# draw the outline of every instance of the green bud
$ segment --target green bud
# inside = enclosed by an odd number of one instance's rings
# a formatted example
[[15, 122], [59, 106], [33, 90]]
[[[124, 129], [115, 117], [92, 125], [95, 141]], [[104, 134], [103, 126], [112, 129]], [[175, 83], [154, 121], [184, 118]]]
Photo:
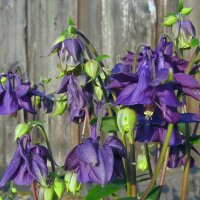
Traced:
[[183, 15], [189, 15], [191, 13], [192, 9], [192, 8], [187, 7], [189, 8], [185, 7], [181, 10], [180, 14], [181, 13]]
[[166, 26], [171, 26], [177, 22], [177, 17], [173, 15], [169, 15], [168, 17], [164, 18], [164, 22], [163, 25]]
[[52, 117], [55, 117], [64, 113], [67, 107], [67, 96], [62, 94], [63, 95], [60, 95], [56, 102], [56, 103], [55, 107], [54, 112], [52, 115]]
[[17, 125], [15, 129], [15, 140], [17, 140], [17, 138], [21, 138], [24, 134], [28, 134], [29, 130], [30, 132], [31, 126], [29, 124], [25, 123], [21, 123]]
[[81, 182], [80, 184], [77, 180], [77, 173], [74, 172], [70, 173], [72, 172], [68, 172], [65, 176], [65, 178], [64, 178], [67, 191], [68, 192], [72, 192], [74, 194], [77, 192], [79, 192], [81, 188]]
[[99, 65], [98, 61], [94, 60], [89, 60], [89, 62], [88, 60], [84, 66], [84, 70], [87, 75], [93, 80], [95, 79], [98, 74], [99, 70]]
[[117, 124], [121, 134], [125, 135], [127, 135], [125, 134], [130, 135], [134, 128], [137, 122], [137, 115], [135, 111], [129, 108], [124, 108], [120, 109], [117, 115]]
[[97, 85], [95, 85], [94, 88], [94, 92], [96, 97], [98, 101], [101, 101], [103, 96], [103, 92], [101, 88], [101, 86]]
[[1, 83], [5, 90], [6, 87], [7, 77], [2, 76], [0, 80]]
[[76, 26], [72, 25], [71, 24], [68, 28], [68, 32], [69, 34], [73, 34], [76, 33], [77, 29]]
[[62, 198], [63, 195], [65, 190], [65, 185], [63, 180], [62, 180], [58, 177], [56, 177], [54, 181], [54, 190], [55, 192], [59, 198], [59, 199]]
[[143, 171], [145, 171], [148, 167], [146, 156], [143, 154], [139, 154], [137, 158], [137, 169]]
[[35, 96], [35, 100], [34, 101], [35, 107], [39, 107], [41, 102], [41, 100], [40, 96]]
[[54, 188], [52, 187], [45, 187], [44, 190], [44, 200], [54, 200]]

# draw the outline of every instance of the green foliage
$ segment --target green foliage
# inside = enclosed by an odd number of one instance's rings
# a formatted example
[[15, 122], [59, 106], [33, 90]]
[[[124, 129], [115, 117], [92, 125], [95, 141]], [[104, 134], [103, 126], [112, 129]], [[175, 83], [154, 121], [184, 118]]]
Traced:
[[65, 190], [65, 184], [63, 180], [58, 177], [56, 177], [54, 181], [54, 190], [59, 199], [62, 198], [63, 195]]
[[195, 38], [192, 38], [190, 45], [192, 49], [193, 48], [199, 45], [200, 43], [199, 39]]
[[[117, 125], [116, 116], [110, 116], [108, 117], [104, 117], [102, 118], [101, 127], [101, 131], [104, 133], [110, 133], [117, 132], [119, 130]], [[92, 119], [90, 123], [92, 124], [90, 125], [94, 125], [97, 121], [97, 118], [93, 118], [95, 119]]]
[[163, 25], [166, 26], [171, 26], [177, 22], [177, 18], [176, 15], [170, 15], [164, 18], [164, 20]]
[[178, 7], [178, 12], [180, 12], [183, 8], [183, 0], [179, 0]]
[[73, 18], [70, 16], [68, 18], [68, 23], [69, 27], [70, 25], [74, 26], [75, 25], [74, 22]]
[[86, 197], [85, 196], [85, 200], [94, 200], [92, 199], [98, 200], [102, 198], [106, 197], [121, 190], [125, 188], [125, 183], [123, 181], [119, 180], [111, 183], [109, 183], [104, 186], [96, 185], [91, 188], [88, 193]]
[[15, 140], [17, 140], [17, 139], [22, 137], [23, 135], [28, 134], [29, 130], [30, 132], [31, 126], [29, 124], [25, 123], [21, 123], [17, 125], [15, 129]]
[[52, 187], [45, 187], [44, 190], [44, 200], [54, 200], [54, 188]]
[[198, 145], [200, 142], [200, 135], [193, 135], [195, 136], [191, 136], [189, 140], [191, 144], [196, 145]]
[[103, 59], [110, 58], [110, 56], [104, 54], [102, 55], [101, 55], [95, 58], [96, 61], [102, 61]]

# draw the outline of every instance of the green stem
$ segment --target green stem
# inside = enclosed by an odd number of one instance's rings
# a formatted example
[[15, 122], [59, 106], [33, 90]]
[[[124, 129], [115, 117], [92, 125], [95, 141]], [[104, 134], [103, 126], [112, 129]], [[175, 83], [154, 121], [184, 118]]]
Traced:
[[[128, 163], [126, 159], [123, 159], [125, 169], [126, 181], [126, 186], [127, 188], [126, 189], [127, 197], [131, 197], [131, 192], [130, 177], [130, 173]], [[127, 148], [126, 139], [124, 135], [122, 137], [122, 141], [124, 146], [126, 149], [127, 151]]]
[[144, 144], [145, 150], [145, 151], [147, 162], [149, 173], [150, 177], [154, 176], [153, 175], [151, 163], [150, 159], [149, 152], [148, 144], [146, 143]]
[[157, 179], [161, 169], [165, 156], [168, 146], [170, 138], [172, 133], [173, 127], [174, 125], [170, 123], [168, 126], [168, 127], [165, 140], [162, 148], [161, 154], [159, 159], [153, 176], [146, 190], [143, 194], [141, 200], [145, 200], [145, 199], [149, 193], [152, 189]]
[[191, 68], [195, 62], [198, 55], [200, 51], [200, 47], [198, 46], [193, 54], [191, 59], [187, 67], [185, 72], [187, 73], [185, 74], [189, 74], [191, 69]]
[[[37, 127], [38, 127], [41, 132], [43, 137], [45, 141], [50, 154], [52, 157], [53, 159], [53, 156], [51, 148], [47, 135], [43, 126], [38, 125]], [[52, 160], [51, 163], [53, 173], [55, 170], [55, 166]]]
[[136, 183], [137, 179], [136, 174], [136, 164], [135, 151], [134, 136], [132, 132], [132, 136], [129, 138], [130, 152], [130, 177], [131, 197], [137, 197], [137, 187]]
[[[90, 41], [81, 31], [77, 30], [76, 34], [83, 38], [83, 39], [86, 43], [88, 47], [97, 58], [99, 55], [97, 51]], [[106, 91], [103, 85], [103, 81], [100, 75], [97, 77], [102, 89], [103, 93], [106, 103], [109, 103], [109, 99]], [[102, 61], [99, 61], [99, 63], [105, 76], [106, 77], [107, 77], [106, 73], [104, 71], [105, 66], [104, 65]], [[112, 116], [112, 112], [110, 108], [108, 108], [109, 117], [110, 116]]]

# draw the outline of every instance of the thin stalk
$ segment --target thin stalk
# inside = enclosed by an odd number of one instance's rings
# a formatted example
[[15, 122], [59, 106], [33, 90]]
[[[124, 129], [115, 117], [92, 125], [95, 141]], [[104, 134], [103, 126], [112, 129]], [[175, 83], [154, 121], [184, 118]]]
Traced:
[[137, 189], [136, 182], [137, 184], [136, 180], [137, 182], [136, 171], [136, 165], [135, 150], [134, 137], [132, 132], [132, 136], [129, 138], [130, 152], [130, 167], [129, 165], [130, 171], [130, 181], [131, 193], [131, 197], [137, 197]]
[[146, 143], [144, 144], [145, 150], [145, 151], [147, 162], [149, 173], [150, 177], [154, 176], [153, 175], [153, 173], [150, 159], [149, 152], [148, 144]]
[[166, 173], [167, 166], [169, 157], [170, 149], [170, 147], [168, 147], [166, 153], [164, 161], [163, 168], [160, 179], [160, 186], [163, 186]]
[[[76, 33], [78, 35], [85, 41], [88, 47], [97, 58], [99, 55], [97, 51], [90, 41], [81, 31], [77, 30]], [[103, 84], [103, 81], [100, 75], [97, 78], [101, 86], [106, 103], [109, 103], [109, 99], [106, 91]], [[106, 73], [104, 71], [105, 66], [104, 65], [102, 61], [99, 61], [99, 63], [105, 76], [106, 77], [107, 77]], [[108, 108], [109, 117], [110, 116], [112, 116], [112, 112], [110, 108]]]
[[90, 137], [91, 137], [92, 133], [91, 127], [90, 124], [90, 118], [89, 113], [87, 108], [84, 109], [85, 111], [86, 123], [87, 125]]
[[[181, 195], [181, 200], [186, 200], [187, 194], [187, 190], [188, 182], [190, 167], [190, 162], [191, 158], [190, 151], [191, 150], [189, 141], [190, 133], [189, 126], [186, 122], [185, 124], [185, 127], [186, 131], [185, 135], [186, 141], [186, 156], [187, 154], [186, 162], [184, 166], [183, 178], [182, 182]], [[186, 98], [187, 97], [183, 96], [183, 100], [186, 106]], [[185, 114], [187, 112], [186, 107], [185, 105], [185, 111], [184, 109]]]
[[145, 199], [149, 193], [152, 189], [157, 179], [159, 174], [162, 167], [162, 166], [165, 156], [168, 146], [170, 138], [172, 133], [173, 127], [174, 125], [170, 123], [168, 126], [168, 127], [165, 140], [163, 145], [159, 160], [158, 161], [154, 174], [146, 190], [143, 194], [141, 200], [145, 200]]
[[[127, 197], [131, 197], [131, 192], [130, 177], [130, 173], [128, 164], [127, 160], [123, 158], [124, 167], [125, 167], [126, 182], [126, 188], [127, 186], [126, 191]], [[122, 142], [124, 146], [126, 149], [127, 151], [127, 148], [126, 139], [124, 135], [122, 137]]]
[[36, 200], [38, 200], [38, 196], [37, 195], [35, 183], [33, 182], [31, 185], [33, 195], [33, 199]]
[[191, 69], [191, 68], [195, 62], [198, 55], [200, 51], [200, 47], [198, 46], [193, 54], [191, 59], [187, 67], [185, 72], [187, 73], [185, 74], [189, 74]]
[[[40, 125], [37, 126], [41, 132], [43, 137], [45, 141], [50, 154], [52, 157], [53, 159], [53, 156], [50, 144], [46, 133], [43, 127], [44, 126], [38, 126]], [[52, 170], [54, 173], [55, 169], [55, 166], [53, 161], [51, 161]]]

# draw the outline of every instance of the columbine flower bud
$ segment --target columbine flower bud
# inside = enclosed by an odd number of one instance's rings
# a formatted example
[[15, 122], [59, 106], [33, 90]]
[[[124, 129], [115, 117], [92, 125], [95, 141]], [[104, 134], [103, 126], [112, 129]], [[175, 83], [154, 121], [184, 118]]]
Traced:
[[99, 63], [95, 60], [89, 60], [84, 66], [84, 70], [87, 75], [93, 80], [95, 79], [99, 71]]
[[137, 160], [137, 169], [143, 171], [145, 171], [148, 167], [146, 156], [143, 154], [139, 154]]
[[21, 136], [25, 135], [26, 133], [27, 135], [31, 128], [31, 126], [30, 126], [26, 123], [21, 123], [17, 125], [15, 129], [15, 140], [17, 140], [17, 138], [21, 138]]
[[65, 176], [65, 183], [67, 191], [68, 192], [72, 192], [74, 194], [77, 192], [79, 192], [81, 188], [81, 182], [80, 184], [77, 180], [77, 173], [74, 172], [70, 173], [72, 172], [68, 172]]
[[195, 37], [196, 33], [195, 28], [191, 22], [192, 21], [186, 20], [182, 20], [184, 21], [180, 21], [173, 25], [172, 30], [172, 31], [174, 35], [174, 37], [178, 39], [178, 48], [183, 49], [190, 48], [191, 44], [192, 38]]
[[129, 108], [123, 108], [120, 110], [119, 111], [117, 115], [117, 124], [120, 131], [120, 133], [124, 134], [128, 134], [129, 135], [133, 130], [136, 124], [137, 120], [137, 115], [135, 111]]

